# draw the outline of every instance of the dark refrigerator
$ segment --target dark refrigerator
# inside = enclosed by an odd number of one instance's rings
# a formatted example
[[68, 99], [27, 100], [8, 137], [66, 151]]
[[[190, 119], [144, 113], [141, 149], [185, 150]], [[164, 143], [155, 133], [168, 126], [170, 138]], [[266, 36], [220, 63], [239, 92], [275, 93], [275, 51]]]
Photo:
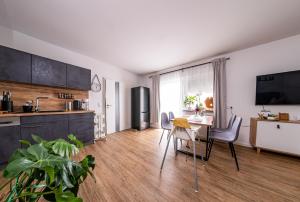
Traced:
[[131, 89], [131, 117], [132, 127], [133, 129], [142, 130], [150, 127], [150, 89], [145, 87], [136, 87]]

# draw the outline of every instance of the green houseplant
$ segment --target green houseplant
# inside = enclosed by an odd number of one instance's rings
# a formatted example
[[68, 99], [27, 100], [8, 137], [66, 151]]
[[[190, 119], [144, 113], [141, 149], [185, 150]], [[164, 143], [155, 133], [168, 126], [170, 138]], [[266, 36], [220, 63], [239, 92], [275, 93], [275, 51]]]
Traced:
[[95, 166], [95, 160], [93, 156], [88, 155], [79, 162], [72, 159], [73, 156], [78, 153], [83, 144], [73, 135], [68, 135], [69, 141], [59, 139], [51, 141], [44, 140], [37, 136], [33, 135], [32, 138], [37, 144], [31, 144], [30, 142], [23, 140], [19, 141], [28, 147], [16, 150], [10, 159], [8, 164], [3, 173], [3, 175], [8, 181], [4, 185], [0, 185], [0, 194], [4, 189], [9, 187], [8, 191], [2, 195], [3, 199], [7, 202], [19, 201], [22, 202], [33, 202], [38, 201], [42, 196], [46, 201], [71, 202], [79, 202], [83, 200], [77, 196], [80, 184], [85, 180], [88, 175], [92, 176], [95, 179], [91, 170], [93, 170]]

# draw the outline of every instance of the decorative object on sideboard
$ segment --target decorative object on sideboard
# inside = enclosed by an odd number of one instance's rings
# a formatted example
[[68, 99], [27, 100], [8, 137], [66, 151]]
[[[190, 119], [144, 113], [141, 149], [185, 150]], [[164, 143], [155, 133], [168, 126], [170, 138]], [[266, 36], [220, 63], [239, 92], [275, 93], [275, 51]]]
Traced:
[[92, 79], [91, 88], [92, 91], [95, 92], [100, 92], [101, 90], [101, 83], [99, 78], [97, 74], [95, 74]]
[[289, 121], [289, 113], [279, 113], [279, 120], [284, 121]]
[[278, 115], [274, 114], [269, 114], [269, 117], [268, 115], [267, 120], [274, 121], [278, 121], [279, 120]]

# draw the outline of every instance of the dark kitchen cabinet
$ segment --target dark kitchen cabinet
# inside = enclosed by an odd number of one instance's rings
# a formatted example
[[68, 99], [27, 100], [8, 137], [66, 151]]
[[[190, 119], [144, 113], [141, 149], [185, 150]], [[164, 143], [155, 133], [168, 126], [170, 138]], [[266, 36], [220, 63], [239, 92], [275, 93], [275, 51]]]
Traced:
[[68, 116], [66, 115], [47, 115], [43, 116], [21, 117], [21, 135], [22, 139], [28, 140], [31, 142], [33, 142], [32, 138], [32, 134], [40, 136], [43, 139], [48, 140], [52, 140], [60, 138], [66, 139], [68, 134]]
[[66, 83], [67, 73], [67, 69], [66, 64], [61, 62], [42, 57], [34, 55], [32, 55], [32, 84], [36, 84], [49, 86], [56, 87], [66, 87], [67, 81]]
[[21, 139], [20, 132], [20, 126], [8, 126], [6, 127], [0, 127], [0, 165], [6, 163], [9, 159], [10, 157], [16, 149], [20, 148], [20, 145], [19, 140]]
[[31, 83], [31, 55], [27, 53], [13, 49], [2, 46], [0, 46], [0, 80], [3, 81], [10, 81], [24, 83]]
[[91, 70], [79, 67], [72, 65], [67, 65], [67, 88], [73, 89], [86, 90], [91, 90]]
[[76, 114], [70, 115], [69, 122], [69, 133], [75, 135], [77, 139], [78, 139], [84, 143], [93, 143], [94, 139], [94, 114], [92, 113], [88, 113], [86, 114]]

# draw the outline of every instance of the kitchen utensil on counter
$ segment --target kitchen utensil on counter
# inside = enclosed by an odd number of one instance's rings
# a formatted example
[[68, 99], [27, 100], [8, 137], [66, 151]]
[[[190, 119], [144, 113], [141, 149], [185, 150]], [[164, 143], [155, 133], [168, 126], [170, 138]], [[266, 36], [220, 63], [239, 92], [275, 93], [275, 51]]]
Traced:
[[72, 102], [65, 102], [65, 110], [68, 111], [72, 111]]
[[80, 100], [74, 100], [73, 103], [73, 110], [82, 110], [82, 101]]
[[3, 97], [1, 101], [1, 109], [4, 111], [13, 112], [13, 101], [11, 99], [11, 92], [9, 91], [3, 91]]
[[84, 99], [82, 102], [82, 109], [88, 111], [89, 109], [89, 100], [88, 99]]

